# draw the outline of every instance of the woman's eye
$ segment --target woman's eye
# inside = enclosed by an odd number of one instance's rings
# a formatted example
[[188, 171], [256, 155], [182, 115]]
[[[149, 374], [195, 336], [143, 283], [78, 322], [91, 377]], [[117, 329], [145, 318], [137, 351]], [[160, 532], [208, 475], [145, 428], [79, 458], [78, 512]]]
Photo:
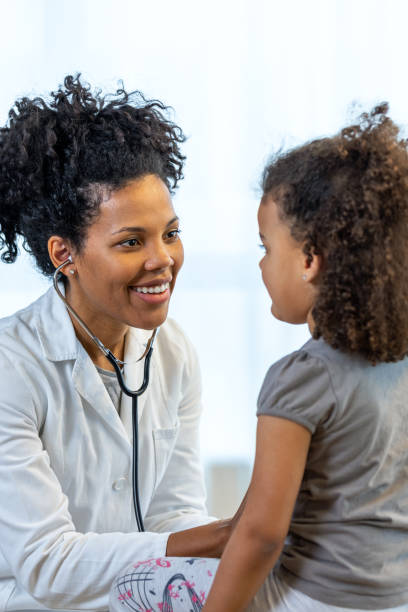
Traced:
[[139, 245], [140, 243], [138, 239], [134, 238], [133, 238], [122, 242], [121, 245], [125, 246], [134, 247]]
[[266, 248], [264, 244], [261, 243], [258, 245], [261, 250], [265, 252], [266, 252]]
[[169, 240], [174, 240], [174, 241], [178, 239], [180, 234], [181, 234], [181, 229], [176, 229], [169, 231], [167, 234], [167, 238], [171, 239]]

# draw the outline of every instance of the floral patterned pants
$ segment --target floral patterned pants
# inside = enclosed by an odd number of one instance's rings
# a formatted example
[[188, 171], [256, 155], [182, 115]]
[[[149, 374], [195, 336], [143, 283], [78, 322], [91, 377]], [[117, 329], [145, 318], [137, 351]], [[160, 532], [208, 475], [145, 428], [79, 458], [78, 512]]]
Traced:
[[[156, 559], [151, 559], [133, 564], [120, 574], [113, 584], [110, 595], [110, 612], [197, 612], [201, 610], [205, 602], [219, 563], [218, 559], [182, 557], [167, 557]], [[247, 612], [369, 612], [365, 610], [340, 607], [323, 603], [309, 597], [303, 593], [290, 587], [272, 572], [247, 608]], [[401, 606], [374, 612], [408, 612], [408, 603]]]

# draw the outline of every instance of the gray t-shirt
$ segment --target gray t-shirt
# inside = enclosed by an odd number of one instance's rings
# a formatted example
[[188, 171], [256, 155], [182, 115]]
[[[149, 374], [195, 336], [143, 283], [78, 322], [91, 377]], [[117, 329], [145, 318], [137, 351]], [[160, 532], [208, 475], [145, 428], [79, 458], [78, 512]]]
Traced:
[[109, 371], [97, 366], [96, 367], [105, 386], [110, 397], [119, 415], [120, 415], [121, 389], [115, 372]]
[[380, 609], [408, 603], [408, 358], [396, 363], [384, 363], [374, 367], [363, 358], [335, 350], [321, 340], [309, 340], [300, 350], [283, 358], [269, 369], [259, 395], [257, 413], [287, 418], [306, 427], [313, 434], [305, 471], [292, 519], [288, 538], [281, 556], [278, 572], [284, 581], [313, 598], [332, 605], [365, 609]]

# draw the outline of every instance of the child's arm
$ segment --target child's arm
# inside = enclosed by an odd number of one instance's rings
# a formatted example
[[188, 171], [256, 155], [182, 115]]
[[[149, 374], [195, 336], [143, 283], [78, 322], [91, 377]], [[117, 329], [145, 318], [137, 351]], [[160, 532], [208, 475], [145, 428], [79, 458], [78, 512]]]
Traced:
[[264, 415], [258, 417], [256, 455], [253, 473], [246, 504], [238, 524], [227, 545], [208, 598], [203, 610], [207, 612], [238, 612], [244, 610], [257, 591], [276, 562], [282, 549], [289, 527], [294, 506], [303, 475], [311, 437], [310, 432], [304, 427], [286, 419]]

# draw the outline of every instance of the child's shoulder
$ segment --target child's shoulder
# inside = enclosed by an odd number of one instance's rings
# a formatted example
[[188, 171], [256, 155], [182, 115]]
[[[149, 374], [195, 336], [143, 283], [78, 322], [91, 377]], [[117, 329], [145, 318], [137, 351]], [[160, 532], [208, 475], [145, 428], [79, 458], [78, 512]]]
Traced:
[[297, 389], [297, 392], [306, 392], [307, 387], [313, 385], [316, 390], [330, 387], [334, 395], [339, 397], [344, 384], [350, 389], [359, 385], [364, 381], [372, 378], [374, 371], [376, 376], [382, 376], [386, 371], [395, 368], [395, 364], [379, 364], [375, 367], [361, 355], [333, 348], [321, 338], [317, 339], [311, 339], [299, 349], [285, 356], [271, 366], [265, 377], [264, 386], [279, 389], [286, 393], [292, 389]]
[[374, 366], [362, 356], [332, 348], [322, 339], [312, 339], [298, 350], [284, 357], [270, 367], [267, 373], [259, 395], [257, 415], [266, 414], [288, 418], [306, 426], [312, 433], [319, 422], [331, 422], [354, 407], [369, 406], [371, 411], [379, 410], [380, 398], [389, 398], [395, 395], [405, 396], [408, 392], [408, 357], [398, 362], [380, 363]]
[[287, 355], [272, 365], [267, 373], [259, 395], [257, 415], [266, 414], [288, 418], [305, 426], [313, 433], [318, 423], [332, 415], [342, 411], [346, 391], [349, 396], [367, 380], [368, 374], [373, 367], [368, 361], [357, 355], [349, 354], [333, 348], [322, 339], [311, 339], [298, 350]]
[[335, 408], [336, 400], [331, 381], [330, 369], [328, 365], [331, 357], [330, 350], [326, 356], [325, 348], [320, 341], [311, 340], [302, 347], [279, 360], [270, 367], [267, 373], [258, 398], [258, 416], [262, 414], [287, 418], [304, 426], [313, 433], [323, 414]]
[[320, 359], [326, 363], [335, 365], [338, 364], [344, 365], [348, 363], [353, 363], [355, 366], [356, 362], [366, 363], [366, 360], [358, 355], [359, 354], [348, 353], [340, 349], [334, 348], [327, 343], [321, 336], [319, 339], [310, 339], [298, 350], [293, 353], [305, 353], [314, 358]]
[[300, 348], [286, 355], [271, 365], [266, 375], [266, 379], [272, 380], [284, 378], [288, 377], [293, 384], [298, 376], [302, 379], [305, 375], [308, 379], [312, 376], [329, 375], [330, 368], [342, 367], [349, 361], [349, 357], [340, 351], [334, 349], [323, 340], [310, 339]]

